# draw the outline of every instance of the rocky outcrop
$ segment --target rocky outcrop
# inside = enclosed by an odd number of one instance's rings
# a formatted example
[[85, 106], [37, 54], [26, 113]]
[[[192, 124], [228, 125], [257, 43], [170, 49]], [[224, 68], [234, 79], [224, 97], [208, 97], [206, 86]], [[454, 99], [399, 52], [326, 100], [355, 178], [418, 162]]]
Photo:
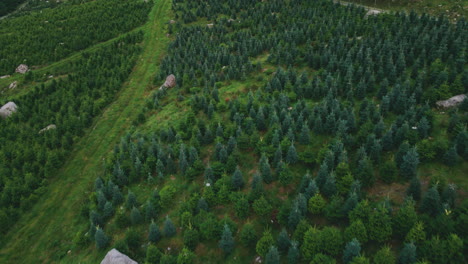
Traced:
[[137, 262], [131, 259], [127, 256], [123, 254], [117, 250], [116, 249], [112, 249], [107, 253], [105, 257], [101, 262], [101, 264], [138, 264]]
[[9, 86], [9, 89], [15, 89], [17, 86], [18, 82], [16, 81], [12, 82]]
[[56, 129], [56, 125], [55, 124], [51, 124], [46, 127], [40, 130], [39, 133], [43, 133], [44, 132], [52, 129]]
[[18, 73], [25, 74], [29, 69], [29, 67], [25, 64], [21, 64], [16, 68], [15, 72]]
[[0, 108], [0, 117], [5, 118], [9, 117], [10, 116], [17, 111], [17, 105], [13, 102], [8, 102]]
[[467, 97], [465, 94], [461, 94], [450, 98], [446, 100], [441, 101], [437, 101], [436, 104], [439, 107], [444, 108], [448, 108], [453, 107], [463, 102]]
[[172, 88], [176, 86], [176, 77], [172, 74], [168, 76], [167, 77], [165, 83], [160, 87], [160, 91], [162, 89]]
[[381, 13], [382, 13], [382, 11], [374, 9], [369, 9], [365, 16], [367, 17], [370, 16], [377, 15]]

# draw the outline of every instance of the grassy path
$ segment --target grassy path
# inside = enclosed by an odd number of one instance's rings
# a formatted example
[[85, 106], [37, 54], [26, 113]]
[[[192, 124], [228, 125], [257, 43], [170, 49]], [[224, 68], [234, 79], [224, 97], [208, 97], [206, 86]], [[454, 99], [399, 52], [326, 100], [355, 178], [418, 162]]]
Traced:
[[106, 252], [102, 252], [96, 255], [96, 251], [90, 249], [76, 252], [73, 248], [72, 240], [76, 233], [86, 227], [79, 216], [80, 202], [84, 197], [88, 196], [97, 175], [102, 169], [103, 159], [112, 150], [114, 145], [129, 127], [142, 106], [145, 89], [149, 88], [158, 68], [158, 64], [170, 40], [165, 35], [165, 23], [169, 20], [170, 0], [157, 0], [149, 16], [149, 22], [142, 28], [145, 32], [144, 50], [128, 81], [121, 90], [116, 99], [95, 122], [93, 127], [82, 140], [75, 145], [75, 150], [64, 166], [50, 182], [47, 191], [30, 211], [25, 214], [5, 238], [6, 243], [0, 252], [0, 263], [98, 263]]

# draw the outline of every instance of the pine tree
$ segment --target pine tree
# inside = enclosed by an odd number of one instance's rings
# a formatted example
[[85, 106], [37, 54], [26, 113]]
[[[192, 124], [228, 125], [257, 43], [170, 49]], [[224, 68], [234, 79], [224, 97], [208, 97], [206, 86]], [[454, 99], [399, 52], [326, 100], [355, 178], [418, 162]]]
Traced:
[[176, 235], [176, 229], [173, 223], [169, 217], [168, 215], [164, 223], [163, 231], [163, 235], [166, 237], [172, 237]]
[[416, 222], [415, 224], [410, 230], [406, 236], [405, 241], [408, 242], [412, 242], [416, 244], [418, 244], [425, 241], [426, 237], [426, 233], [424, 230], [424, 226], [423, 222]]
[[104, 219], [109, 219], [114, 213], [114, 211], [113, 206], [111, 202], [107, 201], [104, 207], [103, 214]]
[[208, 212], [209, 210], [208, 204], [205, 198], [203, 197], [202, 197], [198, 200], [197, 205], [197, 212], [205, 211]]
[[146, 255], [145, 263], [152, 264], [156, 264], [160, 263], [161, 258], [162, 254], [159, 250], [155, 245], [150, 244], [147, 248]]
[[188, 249], [193, 250], [195, 249], [199, 242], [199, 234], [197, 230], [197, 229], [190, 227], [184, 231], [183, 240], [184, 244]]
[[299, 250], [297, 241], [291, 241], [291, 245], [289, 248], [287, 258], [288, 259], [288, 263], [297, 263], [299, 260], [300, 256], [300, 252]]
[[416, 176], [417, 168], [417, 167], [419, 163], [419, 156], [415, 147], [412, 147], [403, 157], [403, 161], [401, 164], [400, 168], [400, 172], [403, 177], [407, 179], [411, 179], [411, 178]]
[[135, 207], [133, 207], [133, 209], [131, 211], [130, 217], [132, 225], [137, 225], [141, 223], [142, 221], [142, 217], [140, 211]]
[[417, 201], [421, 198], [421, 184], [419, 179], [417, 178], [419, 177], [413, 177], [410, 182], [410, 184], [406, 192], [407, 196]]
[[354, 221], [345, 229], [344, 235], [345, 241], [350, 241], [354, 238], [355, 238], [363, 243], [365, 243], [368, 241], [368, 237], [366, 228], [362, 221], [358, 219]]
[[224, 228], [221, 237], [218, 244], [221, 249], [224, 253], [226, 255], [228, 255], [233, 251], [234, 247], [234, 240], [232, 236], [232, 233], [228, 225], [226, 224], [225, 223]]
[[412, 243], [405, 243], [405, 244], [399, 255], [398, 262], [400, 264], [412, 264], [416, 262], [417, 261], [416, 246]]
[[286, 162], [289, 164], [295, 164], [298, 160], [298, 156], [296, 150], [294, 146], [294, 144], [291, 144], [288, 150], [286, 158]]
[[266, 255], [265, 260], [265, 264], [279, 264], [280, 262], [280, 258], [278, 250], [275, 246], [271, 246], [267, 254]]
[[324, 185], [323, 186], [323, 191], [322, 191], [325, 197], [330, 198], [337, 192], [336, 183], [335, 178], [333, 174], [332, 174], [328, 176]]
[[263, 234], [263, 235], [258, 241], [256, 245], [256, 252], [261, 256], [265, 256], [273, 245], [274, 245], [274, 241], [273, 236], [272, 236], [270, 231], [268, 230], [266, 230]]
[[415, 224], [417, 219], [417, 215], [414, 207], [415, 203], [412, 199], [407, 199], [404, 203], [392, 218], [392, 224], [394, 232], [399, 238], [404, 238], [406, 235]]
[[269, 214], [272, 208], [270, 203], [263, 197], [265, 196], [261, 196], [260, 198], [254, 201], [253, 205], [253, 209], [257, 215], [263, 217]]
[[155, 221], [152, 221], [149, 227], [148, 240], [153, 243], [157, 243], [161, 238], [161, 234], [159, 228], [156, 223], [153, 222]]
[[430, 215], [431, 216], [436, 216], [442, 212], [442, 206], [439, 193], [437, 189], [437, 186], [433, 186], [426, 192], [421, 202], [420, 208], [420, 212], [421, 211]]
[[245, 247], [249, 247], [254, 246], [257, 239], [257, 235], [255, 229], [253, 225], [249, 223], [246, 223], [243, 227], [241, 232], [240, 237], [242, 243]]
[[328, 166], [326, 163], [322, 163], [322, 165], [320, 166], [316, 180], [317, 186], [318, 186], [320, 190], [322, 190], [325, 183], [329, 177]]
[[146, 221], [148, 222], [152, 220], [152, 219], [156, 219], [157, 216], [157, 212], [155, 207], [151, 201], [152, 200], [149, 200], [146, 205], [145, 209], [146, 213]]
[[299, 143], [303, 145], [306, 145], [310, 143], [310, 131], [306, 121], [306, 123], [302, 126], [301, 132], [299, 138]]
[[239, 168], [238, 166], [236, 169], [236, 170], [233, 175], [231, 179], [231, 185], [234, 190], [238, 190], [243, 188], [244, 184], [244, 179], [243, 181], [242, 173]]
[[98, 227], [96, 230], [94, 237], [95, 237], [96, 247], [99, 249], [103, 249], [108, 246], [109, 240], [102, 229]]
[[289, 248], [291, 244], [291, 242], [287, 232], [286, 229], [283, 228], [278, 236], [277, 242], [278, 250], [281, 252], [286, 253]]
[[127, 209], [131, 210], [133, 207], [137, 207], [138, 205], [138, 203], [136, 199], [136, 197], [129, 189], [127, 199], [126, 201], [126, 205]]
[[260, 165], [261, 176], [264, 182], [268, 184], [272, 182], [273, 180], [273, 179], [270, 166], [268, 162], [269, 161], [264, 161], [266, 162], [261, 162]]
[[355, 257], [360, 255], [361, 247], [359, 241], [355, 238], [354, 238], [349, 242], [347, 243], [343, 252], [343, 262], [346, 263], [350, 263], [353, 259]]
[[379, 251], [378, 250], [374, 256], [373, 261], [374, 264], [394, 264], [396, 263], [396, 259], [394, 254], [393, 254], [391, 250], [388, 246], [383, 246]]
[[452, 167], [456, 165], [458, 158], [457, 150], [455, 145], [453, 146], [447, 150], [443, 157], [443, 162], [448, 166]]
[[372, 211], [369, 218], [369, 224], [367, 225], [368, 229], [368, 233], [370, 240], [374, 240], [378, 242], [383, 242], [389, 240], [392, 234], [392, 230], [391, 219], [386, 208], [382, 206], [378, 206], [377, 210]]

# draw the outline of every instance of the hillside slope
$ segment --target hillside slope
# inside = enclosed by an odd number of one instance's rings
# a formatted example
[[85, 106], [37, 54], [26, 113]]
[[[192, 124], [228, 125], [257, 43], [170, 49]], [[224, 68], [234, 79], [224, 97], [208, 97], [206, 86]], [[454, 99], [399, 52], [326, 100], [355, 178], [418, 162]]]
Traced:
[[141, 102], [145, 96], [145, 90], [151, 86], [153, 78], [158, 68], [158, 64], [168, 44], [168, 39], [164, 34], [170, 8], [170, 0], [160, 0], [155, 2], [148, 21], [144, 28], [145, 35], [144, 50], [133, 72], [116, 99], [105, 111], [85, 137], [75, 145], [74, 151], [64, 166], [51, 181], [47, 191], [29, 213], [25, 214], [8, 234], [5, 245], [0, 252], [0, 263], [52, 263], [56, 262], [67, 263], [76, 263], [84, 261], [75, 258], [76, 251], [67, 255], [68, 250], [73, 249], [72, 240], [81, 225], [81, 221], [78, 216], [81, 206], [80, 202], [89, 190], [103, 163], [102, 159], [130, 126], [142, 107]]

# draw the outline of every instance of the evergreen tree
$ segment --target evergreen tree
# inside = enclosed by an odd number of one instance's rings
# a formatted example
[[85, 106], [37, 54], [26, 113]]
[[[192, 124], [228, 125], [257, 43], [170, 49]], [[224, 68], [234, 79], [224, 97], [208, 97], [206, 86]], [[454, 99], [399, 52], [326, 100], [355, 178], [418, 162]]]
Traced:
[[417, 201], [421, 198], [421, 183], [418, 177], [413, 177], [410, 182], [410, 184], [406, 192], [407, 196]]
[[439, 193], [437, 189], [437, 186], [433, 186], [426, 192], [421, 202], [420, 209], [421, 212], [426, 213], [431, 216], [436, 216], [442, 212], [442, 206]]
[[455, 207], [455, 202], [457, 195], [456, 189], [456, 185], [454, 184], [448, 184], [445, 188], [442, 194], [442, 202], [453, 208]]
[[243, 227], [241, 232], [240, 237], [242, 243], [245, 247], [249, 247], [254, 246], [257, 239], [257, 235], [255, 229], [253, 225], [249, 223], [246, 223]]
[[138, 206], [138, 203], [135, 195], [129, 189], [127, 197], [126, 204], [127, 209], [131, 210], [133, 208]]
[[268, 162], [269, 161], [264, 161], [266, 162], [260, 162], [260, 168], [261, 176], [264, 182], [268, 184], [272, 182], [273, 180], [273, 179], [270, 166]]
[[104, 219], [109, 219], [114, 213], [114, 211], [113, 206], [111, 202], [107, 201], [104, 207], [103, 214]]
[[324, 185], [323, 186], [323, 191], [322, 191], [325, 196], [325, 197], [330, 198], [337, 192], [336, 183], [335, 178], [333, 174], [332, 174], [328, 176]]
[[310, 142], [310, 131], [308, 126], [306, 122], [305, 125], [302, 126], [301, 132], [299, 138], [299, 143], [303, 145], [308, 145]]
[[355, 238], [363, 243], [365, 243], [368, 241], [368, 237], [366, 228], [362, 221], [358, 219], [354, 221], [345, 229], [344, 235], [345, 241], [350, 241]]
[[403, 164], [405, 155], [407, 154], [410, 149], [410, 145], [409, 145], [408, 141], [404, 141], [400, 146], [396, 154], [394, 159], [396, 164], [398, 168], [401, 168], [402, 164]]
[[389, 240], [392, 234], [392, 230], [391, 219], [388, 213], [388, 210], [383, 206], [379, 206], [376, 210], [372, 211], [369, 217], [368, 232], [370, 240], [374, 240], [381, 243], [382, 242]]
[[176, 235], [176, 229], [173, 223], [169, 217], [170, 216], [166, 216], [166, 219], [164, 223], [163, 231], [163, 235], [166, 237], [172, 237]]
[[329, 177], [328, 166], [326, 163], [322, 163], [322, 165], [320, 166], [316, 180], [317, 185], [321, 191], [322, 189], [323, 191], [323, 185], [324, 187], [325, 183]]
[[396, 259], [394, 254], [393, 254], [391, 250], [388, 246], [383, 246], [379, 251], [378, 250], [374, 256], [373, 261], [374, 264], [394, 264], [396, 263]]
[[297, 241], [291, 241], [291, 245], [289, 248], [287, 256], [288, 262], [289, 263], [297, 263], [299, 260], [300, 256], [300, 252], [299, 250]]
[[281, 252], [286, 253], [289, 248], [291, 244], [291, 242], [287, 232], [286, 229], [283, 228], [278, 236], [277, 242], [278, 250]]
[[411, 264], [416, 263], [417, 259], [417, 257], [416, 246], [412, 243], [405, 243], [405, 244], [399, 255], [398, 262], [400, 264]]
[[321, 193], [316, 193], [314, 196], [309, 199], [308, 204], [308, 208], [309, 212], [315, 215], [318, 215], [322, 213], [326, 205], [326, 201], [325, 200], [320, 194]]
[[458, 158], [457, 149], [456, 151], [456, 146], [452, 146], [452, 147], [448, 149], [446, 153], [444, 154], [443, 158], [443, 162], [448, 166], [452, 167], [456, 165]]
[[263, 217], [269, 214], [272, 209], [271, 204], [263, 197], [265, 196], [261, 196], [260, 198], [254, 201], [253, 205], [253, 209], [257, 215]]
[[343, 261], [344, 263], [348, 263], [352, 261], [354, 257], [358, 256], [360, 255], [361, 247], [359, 241], [355, 238], [354, 238], [349, 242], [347, 243], [343, 252]]
[[221, 237], [221, 238], [218, 244], [219, 244], [219, 246], [226, 256], [227, 255], [228, 255], [233, 251], [234, 247], [234, 240], [232, 236], [232, 233], [228, 225], [226, 224], [225, 223], [224, 228]]
[[99, 250], [102, 249], [106, 248], [109, 242], [109, 240], [102, 229], [98, 227], [96, 230], [94, 237], [95, 237], [96, 246]]
[[151, 244], [147, 247], [145, 263], [153, 264], [157, 264], [161, 262], [160, 261], [162, 254], [157, 247]]
[[405, 241], [408, 242], [412, 242], [416, 244], [418, 244], [425, 241], [426, 237], [426, 234], [424, 230], [424, 226], [423, 222], [416, 222], [415, 224], [410, 230], [406, 236]]
[[256, 246], [256, 252], [261, 256], [265, 256], [273, 245], [274, 245], [274, 240], [269, 230], [268, 230], [264, 232], [263, 235], [257, 243]]
[[280, 258], [278, 250], [275, 246], [271, 246], [267, 254], [266, 253], [265, 262], [267, 264], [279, 264], [280, 262]]
[[145, 209], [146, 213], [146, 221], [148, 222], [154, 219], [156, 219], [157, 215], [156, 209], [151, 200], [149, 200], [146, 205]]
[[188, 249], [193, 250], [195, 249], [199, 242], [199, 235], [198, 230], [190, 227], [184, 231], [183, 239], [184, 243], [184, 244]]
[[238, 190], [243, 188], [244, 184], [244, 179], [243, 181], [242, 173], [239, 168], [238, 166], [236, 169], [236, 170], [233, 175], [231, 179], [231, 185], [234, 190]]
[[148, 240], [153, 243], [157, 243], [161, 238], [161, 234], [159, 228], [156, 223], [153, 222], [155, 221], [152, 221], [149, 227]]
[[407, 179], [411, 179], [411, 178], [416, 176], [417, 168], [417, 167], [419, 163], [419, 156], [417, 152], [415, 147], [409, 150], [403, 157], [403, 161], [401, 164], [400, 168], [400, 172], [403, 177]]
[[198, 200], [197, 205], [197, 210], [198, 212], [205, 211], [209, 211], [208, 203], [207, 202], [205, 198], [203, 197], [202, 197]]
[[415, 224], [417, 219], [417, 215], [414, 206], [415, 202], [411, 199], [407, 199], [392, 218], [392, 224], [394, 232], [399, 238], [404, 238], [406, 235]]
[[142, 221], [142, 217], [139, 210], [135, 207], [133, 207], [133, 209], [131, 211], [130, 217], [132, 225], [137, 225], [141, 223]]
[[298, 160], [298, 156], [296, 150], [294, 146], [294, 144], [291, 144], [288, 150], [286, 158], [286, 162], [289, 164], [295, 164]]

